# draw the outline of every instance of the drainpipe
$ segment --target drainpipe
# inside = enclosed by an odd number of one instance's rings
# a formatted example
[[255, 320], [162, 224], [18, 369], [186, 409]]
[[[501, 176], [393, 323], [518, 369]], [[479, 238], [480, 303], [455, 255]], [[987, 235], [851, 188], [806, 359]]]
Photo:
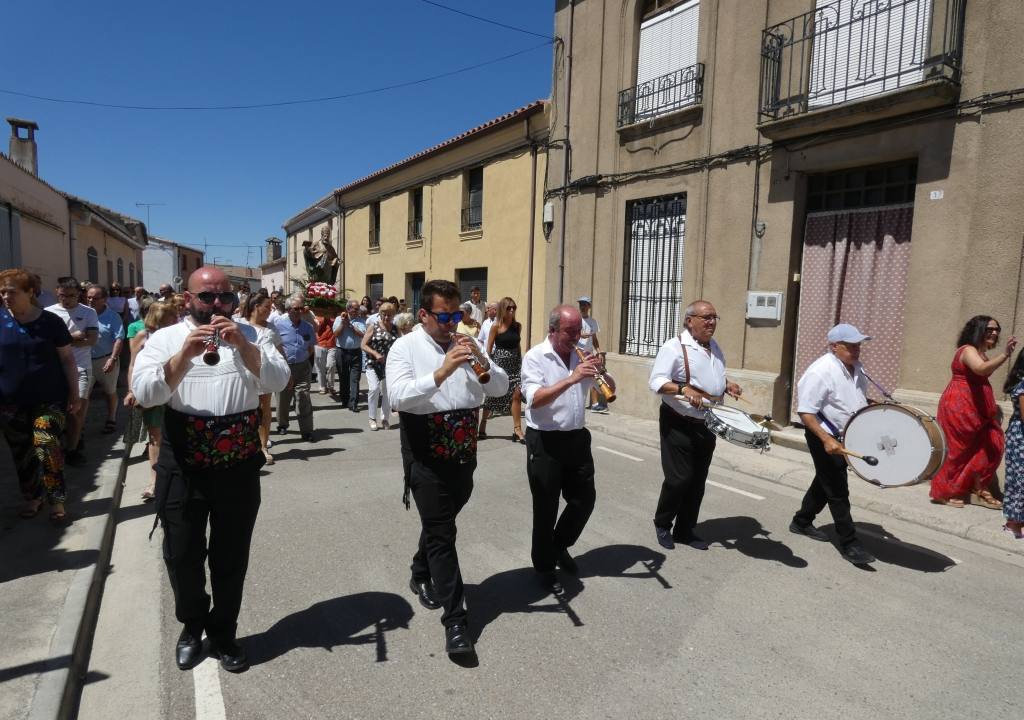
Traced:
[[[531, 141], [531, 189], [529, 223], [528, 277], [528, 287], [527, 298], [528, 304], [527, 323], [526, 327], [528, 342], [532, 342], [532, 323], [533, 307], [534, 251], [536, 220], [537, 167], [537, 157], [538, 153], [537, 144]], [[528, 120], [526, 120], [527, 126], [528, 132]]]
[[341, 281], [340, 290], [344, 293], [347, 286], [345, 281], [346, 273], [345, 234], [345, 214], [344, 209], [341, 204], [341, 197], [339, 193], [335, 193], [334, 198], [336, 209], [335, 215], [339, 224], [339, 258], [341, 266]]
[[566, 90], [565, 117], [563, 134], [565, 145], [563, 156], [562, 206], [561, 211], [560, 246], [559, 277], [559, 303], [564, 303], [564, 289], [567, 205], [568, 193], [567, 187], [570, 181], [570, 151], [571, 145], [569, 135], [570, 127], [573, 33], [575, 0], [570, 0], [569, 5], [570, 9], [568, 33], [568, 40], [566, 50]]

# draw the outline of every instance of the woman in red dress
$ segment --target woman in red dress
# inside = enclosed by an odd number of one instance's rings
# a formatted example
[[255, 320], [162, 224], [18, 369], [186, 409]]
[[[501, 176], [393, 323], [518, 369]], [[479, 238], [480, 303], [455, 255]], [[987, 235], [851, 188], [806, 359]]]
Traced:
[[1017, 342], [1014, 336], [1008, 340], [1004, 352], [991, 358], [987, 355], [997, 344], [1001, 330], [999, 323], [989, 316], [979, 315], [970, 319], [963, 328], [957, 343], [958, 347], [951, 364], [952, 378], [940, 398], [937, 419], [945, 434], [947, 446], [947, 458], [931, 483], [930, 495], [933, 503], [962, 507], [972, 495], [975, 503], [997, 509], [1002, 505], [989, 492], [988, 485], [1002, 458], [1005, 441], [989, 376], [1010, 357]]

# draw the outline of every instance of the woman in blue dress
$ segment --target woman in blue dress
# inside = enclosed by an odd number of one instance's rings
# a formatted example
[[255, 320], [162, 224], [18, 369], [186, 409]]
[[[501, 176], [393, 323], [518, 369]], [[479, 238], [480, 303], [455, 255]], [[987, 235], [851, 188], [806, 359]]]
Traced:
[[1004, 529], [1012, 534], [1017, 539], [1024, 539], [1024, 427], [1022, 423], [1021, 405], [1024, 394], [1024, 351], [1021, 351], [1007, 377], [1003, 390], [1010, 398], [1013, 405], [1013, 412], [1006, 433], [1006, 450], [1005, 454], [1006, 476], [1003, 504], [1003, 510], [1006, 521]]

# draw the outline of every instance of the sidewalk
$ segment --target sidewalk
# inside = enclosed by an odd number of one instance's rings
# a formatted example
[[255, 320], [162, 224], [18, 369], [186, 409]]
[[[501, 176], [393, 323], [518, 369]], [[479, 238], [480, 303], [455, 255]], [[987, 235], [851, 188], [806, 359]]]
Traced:
[[[1024, 555], [1024, 541], [1018, 541], [1001, 529], [1004, 521], [1001, 511], [971, 505], [959, 509], [929, 503], [927, 483], [904, 487], [880, 488], [862, 480], [850, 472], [850, 499], [853, 506], [982, 543], [1016, 554]], [[745, 474], [803, 491], [809, 487], [814, 475], [811, 459], [807, 452], [775, 444], [769, 452], [763, 454], [719, 440], [711, 468]], [[608, 415], [587, 412], [587, 427], [619, 438], [654, 448], [660, 445], [657, 420], [616, 414], [613, 407]], [[827, 510], [819, 519], [822, 525], [831, 523]]]
[[126, 414], [120, 411], [118, 433], [102, 435], [106, 407], [100, 394], [91, 402], [85, 430], [86, 465], [66, 468], [68, 495], [66, 507], [71, 524], [61, 529], [49, 525], [47, 507], [30, 521], [17, 516], [23, 505], [9, 451], [4, 447], [0, 453], [0, 545], [0, 637], [4, 638], [3, 658], [0, 664], [0, 718], [54, 719], [73, 709], [79, 683], [104, 679], [100, 677], [80, 677], [82, 668], [86, 666], [94, 618], [100, 599], [112, 538], [111, 510], [119, 501], [124, 446], [121, 437]]

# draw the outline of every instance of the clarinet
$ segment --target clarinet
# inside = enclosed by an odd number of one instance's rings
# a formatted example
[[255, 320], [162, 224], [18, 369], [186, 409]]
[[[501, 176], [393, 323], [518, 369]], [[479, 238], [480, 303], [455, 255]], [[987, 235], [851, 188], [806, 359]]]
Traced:
[[203, 355], [203, 361], [208, 365], [212, 366], [217, 365], [220, 361], [219, 349], [220, 343], [220, 336], [218, 330], [214, 330], [213, 334], [209, 338], [206, 343]]

